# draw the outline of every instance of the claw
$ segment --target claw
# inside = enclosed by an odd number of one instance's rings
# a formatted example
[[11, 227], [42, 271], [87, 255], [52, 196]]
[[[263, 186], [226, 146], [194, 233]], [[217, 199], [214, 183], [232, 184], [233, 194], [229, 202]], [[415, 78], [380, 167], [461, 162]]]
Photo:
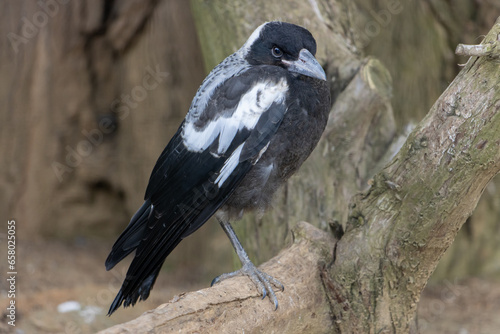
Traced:
[[215, 284], [219, 283], [219, 282], [228, 278], [230, 278], [235, 276], [240, 275], [240, 270], [229, 273], [222, 274], [216, 277], [212, 280], [211, 285], [212, 286]]
[[211, 287], [215, 284], [219, 282], [219, 276], [215, 277], [212, 281], [210, 285]]

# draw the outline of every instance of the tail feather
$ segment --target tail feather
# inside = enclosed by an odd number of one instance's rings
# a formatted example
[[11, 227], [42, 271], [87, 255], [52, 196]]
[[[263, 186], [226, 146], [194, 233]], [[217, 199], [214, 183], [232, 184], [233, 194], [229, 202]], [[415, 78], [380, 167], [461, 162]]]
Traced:
[[126, 278], [120, 290], [116, 296], [110, 307], [107, 315], [109, 316], [113, 313], [123, 304], [124, 307], [133, 306], [135, 305], [137, 301], [146, 300], [149, 296], [150, 292], [153, 287], [157, 277], [161, 268], [161, 264], [153, 273], [143, 280], [140, 286], [131, 293], [126, 294], [122, 291], [126, 290], [130, 279]]
[[106, 270], [110, 270], [118, 263], [138, 247], [144, 234], [144, 231], [147, 226], [148, 219], [153, 209], [150, 200], [146, 200], [144, 203], [134, 215], [131, 219], [130, 223], [114, 244], [110, 253], [105, 261]]

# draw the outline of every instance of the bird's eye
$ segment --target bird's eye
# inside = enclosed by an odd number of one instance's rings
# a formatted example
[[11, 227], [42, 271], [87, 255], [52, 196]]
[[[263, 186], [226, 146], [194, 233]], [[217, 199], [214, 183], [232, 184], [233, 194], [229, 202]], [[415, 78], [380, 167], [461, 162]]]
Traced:
[[281, 58], [283, 55], [283, 51], [278, 47], [273, 47], [272, 50], [272, 55], [277, 58]]

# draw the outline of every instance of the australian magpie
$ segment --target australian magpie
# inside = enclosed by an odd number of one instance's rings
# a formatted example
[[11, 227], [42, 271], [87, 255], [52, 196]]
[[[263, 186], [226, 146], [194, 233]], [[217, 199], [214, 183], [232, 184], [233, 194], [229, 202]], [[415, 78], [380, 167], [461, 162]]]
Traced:
[[326, 125], [330, 106], [330, 95], [325, 73], [315, 58], [316, 42], [309, 31], [299, 26], [282, 22], [267, 22], [258, 27], [240, 49], [216, 66], [202, 83], [193, 100], [187, 115], [176, 133], [161, 154], [151, 174], [145, 195], [145, 201], [115, 243], [106, 261], [108, 271], [135, 249], [135, 255], [122, 286], [109, 309], [109, 316], [121, 305], [133, 305], [139, 300], [147, 299], [166, 258], [181, 241], [199, 228], [214, 214], [229, 238], [242, 264], [241, 270], [214, 278], [212, 284], [239, 274], [248, 275], [265, 297], [267, 293], [277, 309], [278, 303], [272, 285], [284, 289], [279, 281], [257, 269], [249, 259], [229, 222], [238, 219], [248, 210], [263, 210], [270, 204], [273, 193], [299, 168], [315, 147]]

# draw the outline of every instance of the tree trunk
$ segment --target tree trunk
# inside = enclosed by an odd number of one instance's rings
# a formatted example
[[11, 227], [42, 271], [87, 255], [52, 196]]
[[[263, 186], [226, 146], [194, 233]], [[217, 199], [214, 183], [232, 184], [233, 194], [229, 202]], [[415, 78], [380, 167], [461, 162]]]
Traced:
[[[424, 119], [410, 135], [405, 144], [396, 156], [374, 179], [372, 187], [366, 192], [356, 196], [351, 203], [346, 233], [337, 245], [336, 260], [328, 269], [326, 274], [333, 311], [341, 332], [404, 332], [409, 330], [421, 292], [441, 257], [451, 244], [460, 228], [472, 212], [489, 181], [500, 171], [500, 139], [498, 131], [500, 127], [500, 69], [496, 60], [488, 57], [473, 57], [437, 101]], [[483, 42], [499, 44], [500, 18]]]
[[[337, 207], [346, 215], [346, 230], [337, 243], [325, 234], [302, 223], [295, 234], [308, 236], [296, 239], [292, 247], [262, 266], [271, 274], [288, 284], [286, 290], [278, 295], [281, 309], [272, 313], [270, 304], [257, 298], [248, 298], [259, 295], [244, 278], [229, 280], [211, 289], [189, 293], [129, 323], [101, 332], [106, 333], [185, 329], [193, 331], [236, 332], [279, 331], [298, 328], [298, 332], [375, 333], [405, 333], [415, 328], [414, 316], [421, 292], [444, 252], [450, 245], [462, 225], [471, 214], [487, 184], [500, 170], [500, 73], [499, 60], [500, 18], [482, 43], [496, 43], [495, 57], [473, 57], [437, 101], [422, 122], [415, 128], [394, 158], [370, 182], [371, 188], [353, 197], [349, 205]], [[390, 148], [375, 155], [374, 150], [355, 155], [372, 134], [373, 129], [365, 127], [363, 118], [357, 122], [350, 117], [363, 117], [364, 113], [357, 111], [356, 105], [368, 106], [366, 99], [381, 108], [367, 119], [387, 121], [381, 124], [392, 124], [390, 105], [386, 103], [388, 76], [379, 62], [370, 59], [354, 61], [359, 71], [350, 76], [343, 76], [338, 65], [343, 60], [320, 57], [328, 71], [328, 78], [334, 77], [340, 88], [333, 87], [334, 94], [338, 95], [322, 145], [318, 151], [330, 158], [330, 140], [341, 137], [335, 133], [345, 126], [344, 135], [350, 142], [335, 147], [335, 159], [331, 158], [333, 164], [349, 164], [353, 172], [341, 176], [350, 181], [360, 180], [384, 158], [369, 160], [374, 156], [381, 157], [392, 152]], [[321, 33], [322, 26], [335, 27], [322, 16], [321, 24], [308, 26], [315, 36], [333, 36]], [[324, 318], [324, 300], [320, 291], [326, 292], [333, 317]], [[342, 186], [344, 202], [356, 187]], [[196, 303], [199, 298], [208, 294], [209, 298]], [[312, 302], [307, 299], [307, 295], [317, 296]], [[334, 45], [343, 51], [345, 43]], [[320, 7], [320, 14], [329, 11]], [[360, 128], [351, 131], [352, 124]], [[322, 327], [311, 327], [320, 322]], [[345, 8], [339, 3], [335, 8]], [[313, 6], [311, 12], [317, 15]]]

